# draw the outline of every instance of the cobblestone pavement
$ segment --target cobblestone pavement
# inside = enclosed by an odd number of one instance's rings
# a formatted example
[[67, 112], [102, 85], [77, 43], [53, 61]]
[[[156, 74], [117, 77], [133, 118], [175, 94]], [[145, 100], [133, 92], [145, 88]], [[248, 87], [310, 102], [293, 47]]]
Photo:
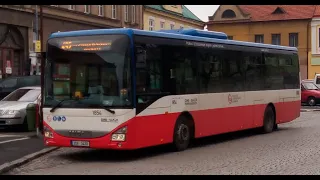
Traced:
[[56, 151], [30, 162], [22, 167], [13, 170], [7, 174], [43, 174], [47, 175], [60, 174], [141, 174], [145, 175], [150, 174], [297, 174], [320, 174], [320, 112], [306, 112], [301, 114], [300, 118], [292, 122], [279, 126], [279, 130], [269, 134], [260, 135], [252, 131], [248, 131], [217, 136], [199, 140], [194, 147], [182, 152], [171, 152], [166, 148], [158, 148], [148, 149], [136, 152], [121, 152], [79, 149], [62, 148]]

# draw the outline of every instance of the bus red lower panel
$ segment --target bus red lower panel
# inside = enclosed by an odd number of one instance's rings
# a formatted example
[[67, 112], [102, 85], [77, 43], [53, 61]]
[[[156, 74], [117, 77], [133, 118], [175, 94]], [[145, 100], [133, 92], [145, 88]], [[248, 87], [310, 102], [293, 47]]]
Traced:
[[[88, 139], [71, 138], [59, 135], [52, 130], [54, 134], [54, 139], [45, 139], [46, 144], [50, 146], [58, 146], [71, 147], [71, 140], [79, 140], [90, 141], [90, 148], [115, 149], [135, 149], [169, 143], [173, 142], [173, 132], [175, 123], [180, 113], [169, 113], [167, 114], [145, 116], [137, 116], [116, 128], [114, 131], [103, 137]], [[191, 112], [195, 123], [195, 137], [202, 137], [224, 133], [263, 126], [263, 118], [266, 105], [253, 105], [251, 106], [245, 106], [207, 110], [195, 111]], [[275, 104], [277, 123], [282, 123], [291, 121], [300, 116], [300, 101], [296, 101], [292, 102], [283, 102]], [[122, 142], [120, 147], [118, 142], [111, 142], [111, 133], [126, 125], [128, 128], [126, 142]], [[45, 126], [49, 127], [46, 123]]]
[[[44, 141], [47, 146], [52, 146], [71, 147], [71, 140], [90, 141], [90, 148], [105, 149], [121, 149], [126, 150], [135, 149], [169, 143], [172, 142], [174, 124], [179, 114], [177, 113], [168, 114], [136, 117], [119, 126], [107, 135], [102, 137], [96, 138], [72, 138], [64, 136], [58, 134], [50, 127], [44, 121], [44, 125], [48, 128], [53, 132], [53, 138], [45, 138]], [[127, 126], [126, 142], [115, 142], [111, 141], [111, 137], [112, 133], [116, 131], [120, 128], [126, 126]]]

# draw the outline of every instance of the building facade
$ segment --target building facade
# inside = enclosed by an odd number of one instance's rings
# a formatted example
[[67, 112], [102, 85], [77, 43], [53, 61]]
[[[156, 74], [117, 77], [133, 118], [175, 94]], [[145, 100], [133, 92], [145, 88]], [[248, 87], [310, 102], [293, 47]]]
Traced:
[[308, 79], [313, 79], [315, 76], [315, 74], [319, 74], [320, 72], [320, 7], [318, 4], [317, 6], [314, 15], [312, 19], [310, 27], [311, 29], [311, 52], [310, 50], [309, 54], [308, 65], [309, 63]]
[[81, 30], [103, 28], [124, 28], [122, 27], [142, 29], [143, 27], [142, 5], [42, 5], [43, 19], [42, 27], [39, 20], [40, 12], [39, 4], [37, 7], [38, 17], [38, 21], [36, 21], [36, 5], [0, 5], [0, 78], [4, 78], [9, 76], [24, 75], [28, 75], [34, 71], [40, 72], [39, 61], [35, 52], [35, 41], [41, 39], [39, 33], [36, 32], [42, 28], [43, 34], [43, 43], [42, 51], [45, 51], [46, 42], [51, 33], [61, 31]]
[[177, 29], [181, 29], [185, 28], [187, 29], [191, 28], [204, 30], [204, 24], [206, 24], [202, 21], [189, 10], [186, 6], [182, 5], [144, 5], [143, 12], [143, 16], [144, 24], [143, 29], [146, 30], [155, 31], [160, 30]]
[[278, 45], [297, 47], [299, 52], [301, 77], [303, 79], [308, 78], [308, 73], [309, 65], [308, 61], [309, 57], [309, 52], [311, 49], [311, 40], [310, 25], [316, 6], [314, 5], [235, 5], [221, 5], [214, 14], [215, 15], [209, 17], [209, 21], [207, 24], [207, 29], [211, 31], [218, 31], [225, 32], [230, 39]]

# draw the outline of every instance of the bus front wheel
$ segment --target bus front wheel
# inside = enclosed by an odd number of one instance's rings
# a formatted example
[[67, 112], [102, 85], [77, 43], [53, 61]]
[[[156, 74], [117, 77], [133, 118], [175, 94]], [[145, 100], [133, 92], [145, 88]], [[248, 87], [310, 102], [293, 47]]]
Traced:
[[175, 125], [174, 132], [173, 143], [175, 152], [176, 151], [182, 151], [188, 148], [188, 147], [190, 143], [192, 134], [191, 135], [192, 129], [192, 127], [190, 121], [184, 116], [180, 116], [177, 121]]

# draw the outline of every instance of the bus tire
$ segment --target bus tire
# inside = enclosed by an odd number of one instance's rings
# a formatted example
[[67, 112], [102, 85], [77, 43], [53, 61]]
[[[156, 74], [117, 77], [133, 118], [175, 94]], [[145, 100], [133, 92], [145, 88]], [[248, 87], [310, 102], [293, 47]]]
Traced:
[[173, 147], [175, 151], [183, 151], [188, 148], [189, 145], [191, 141], [192, 135], [192, 126], [189, 119], [182, 115], [177, 119], [174, 130], [173, 143]]
[[271, 133], [275, 128], [275, 113], [273, 109], [269, 104], [266, 108], [264, 115], [262, 131], [262, 133]]

